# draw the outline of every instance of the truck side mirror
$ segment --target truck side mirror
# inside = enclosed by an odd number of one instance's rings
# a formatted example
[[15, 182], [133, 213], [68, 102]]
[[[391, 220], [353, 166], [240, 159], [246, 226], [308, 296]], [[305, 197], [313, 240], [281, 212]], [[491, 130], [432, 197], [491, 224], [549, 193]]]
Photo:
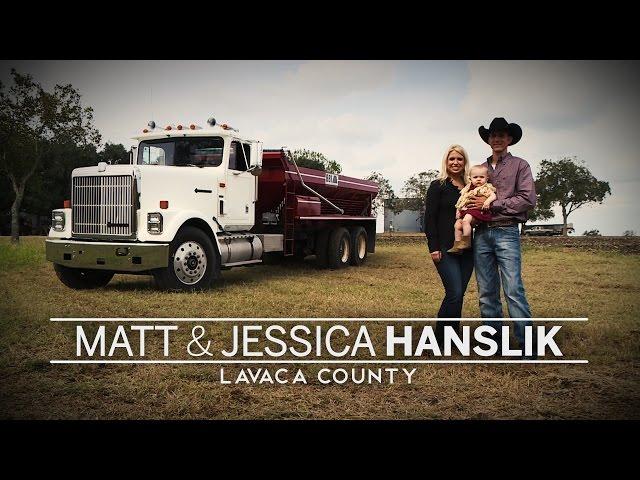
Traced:
[[262, 166], [260, 165], [252, 165], [247, 171], [251, 173], [251, 174], [255, 176], [259, 176], [262, 172]]
[[263, 148], [261, 142], [251, 142], [251, 154], [250, 156], [251, 160], [251, 164], [248, 170], [255, 176], [261, 175], [262, 169], [262, 162]]

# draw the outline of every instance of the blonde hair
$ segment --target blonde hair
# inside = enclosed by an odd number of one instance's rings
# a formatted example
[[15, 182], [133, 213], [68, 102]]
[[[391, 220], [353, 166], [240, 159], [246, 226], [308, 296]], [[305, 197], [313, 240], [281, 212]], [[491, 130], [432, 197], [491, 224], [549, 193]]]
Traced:
[[454, 151], [458, 153], [463, 156], [464, 160], [464, 169], [462, 173], [463, 180], [469, 179], [469, 162], [467, 153], [465, 149], [459, 145], [456, 144], [449, 146], [444, 155], [442, 160], [442, 164], [440, 172], [437, 178], [443, 185], [449, 177], [447, 170], [447, 160], [451, 152]]

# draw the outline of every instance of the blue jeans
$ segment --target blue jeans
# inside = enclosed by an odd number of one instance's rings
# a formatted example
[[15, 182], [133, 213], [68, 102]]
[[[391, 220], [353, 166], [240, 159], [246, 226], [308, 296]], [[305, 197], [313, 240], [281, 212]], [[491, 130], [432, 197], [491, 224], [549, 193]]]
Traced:
[[[441, 260], [435, 264], [437, 270], [441, 278], [445, 291], [445, 296], [441, 304], [438, 314], [438, 318], [460, 318], [462, 315], [463, 297], [472, 274], [474, 265], [473, 254], [471, 251], [467, 251], [460, 255], [449, 254], [443, 250]], [[439, 343], [442, 344], [445, 324], [451, 326], [458, 331], [460, 320], [448, 322], [437, 321], [435, 334]]]
[[[520, 236], [518, 226], [512, 226], [487, 228], [483, 227], [477, 228], [474, 235], [473, 244], [474, 258], [481, 317], [503, 318], [500, 287], [501, 282], [510, 318], [530, 318], [531, 314], [529, 304], [527, 300], [521, 275], [521, 259]], [[530, 319], [523, 321], [514, 321], [515, 335], [522, 349], [524, 349], [524, 338], [525, 326], [534, 324]], [[497, 340], [501, 341], [501, 333], [502, 320], [484, 322], [498, 330]]]

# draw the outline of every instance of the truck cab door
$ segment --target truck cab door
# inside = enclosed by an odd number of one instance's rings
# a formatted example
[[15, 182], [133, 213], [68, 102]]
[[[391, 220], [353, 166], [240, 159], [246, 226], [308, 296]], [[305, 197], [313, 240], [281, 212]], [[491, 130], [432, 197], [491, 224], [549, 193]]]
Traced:
[[251, 149], [249, 143], [233, 139], [230, 144], [226, 173], [225, 187], [220, 190], [220, 196], [223, 196], [224, 212], [219, 219], [227, 230], [247, 230], [253, 227], [256, 195], [256, 177], [248, 171], [251, 161]]

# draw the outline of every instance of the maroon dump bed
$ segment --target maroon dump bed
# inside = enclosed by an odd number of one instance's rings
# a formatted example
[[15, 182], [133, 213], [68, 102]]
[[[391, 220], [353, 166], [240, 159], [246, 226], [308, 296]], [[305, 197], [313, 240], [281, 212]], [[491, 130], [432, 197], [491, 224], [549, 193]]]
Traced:
[[[258, 201], [256, 205], [256, 225], [262, 222], [264, 213], [276, 213], [280, 216], [288, 206], [296, 221], [371, 219], [371, 203], [378, 193], [378, 186], [376, 182], [340, 175], [330, 174], [314, 169], [299, 167], [300, 176], [295, 165], [287, 159], [284, 150], [264, 150], [263, 155], [263, 170], [258, 179]], [[341, 212], [303, 186], [302, 182], [342, 210]]]
[[367, 251], [373, 253], [375, 249], [375, 217], [371, 217], [373, 200], [379, 192], [377, 183], [348, 176], [331, 174], [318, 170], [296, 166], [282, 150], [264, 150], [263, 155], [262, 172], [258, 177], [258, 199], [255, 210], [256, 217], [253, 231], [257, 233], [283, 234], [283, 252], [285, 256], [295, 255], [296, 249], [304, 248], [304, 242], [324, 232], [343, 227], [364, 227], [368, 233]]

